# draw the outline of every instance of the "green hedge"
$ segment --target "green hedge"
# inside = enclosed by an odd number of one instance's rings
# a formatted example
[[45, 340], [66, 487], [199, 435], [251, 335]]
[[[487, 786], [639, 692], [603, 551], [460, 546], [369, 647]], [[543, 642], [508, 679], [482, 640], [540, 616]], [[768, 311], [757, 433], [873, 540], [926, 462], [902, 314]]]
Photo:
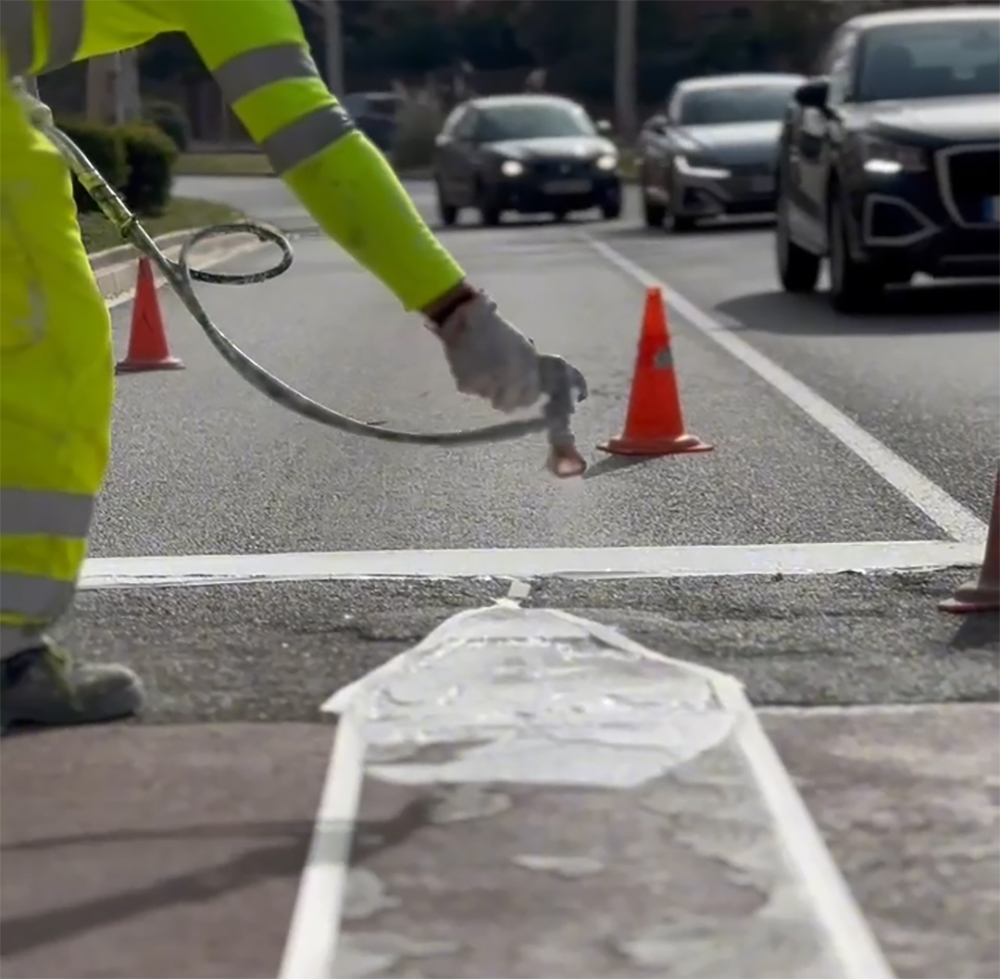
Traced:
[[[86, 155], [101, 174], [120, 194], [129, 176], [129, 168], [124, 140], [119, 132], [113, 128], [84, 121], [72, 120], [57, 120], [58, 127], [74, 141], [81, 151]], [[98, 209], [96, 204], [74, 177], [73, 183], [75, 201], [79, 212], [90, 212]]]
[[172, 139], [155, 125], [143, 123], [121, 128], [129, 171], [123, 190], [126, 203], [132, 210], [142, 215], [157, 215], [163, 212], [170, 200], [173, 167], [179, 154], [179, 149]]
[[399, 106], [395, 119], [395, 128], [389, 156], [394, 167], [403, 170], [428, 167], [432, 162], [436, 138], [447, 115], [438, 103], [430, 99], [418, 99], [408, 98]]
[[[60, 120], [57, 124], [78, 146], [104, 177], [124, 199], [129, 208], [141, 215], [155, 215], [161, 213], [170, 200], [173, 167], [179, 152], [174, 142], [155, 125], [142, 123], [121, 127], [105, 126], [78, 120]], [[80, 212], [92, 212], [98, 207], [74, 177], [74, 197]]]
[[181, 152], [185, 152], [189, 148], [191, 135], [189, 122], [186, 114], [182, 108], [173, 102], [161, 100], [151, 100], [143, 104], [143, 114], [144, 120], [158, 127], [173, 141]]

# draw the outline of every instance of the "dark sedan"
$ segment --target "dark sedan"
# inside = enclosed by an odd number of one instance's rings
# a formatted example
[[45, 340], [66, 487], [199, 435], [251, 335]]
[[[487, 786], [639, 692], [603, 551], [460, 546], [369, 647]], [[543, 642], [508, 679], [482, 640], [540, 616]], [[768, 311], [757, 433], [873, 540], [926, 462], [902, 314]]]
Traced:
[[1000, 9], [970, 6], [892, 12], [853, 18], [836, 31], [823, 61], [822, 75], [801, 86], [783, 133], [779, 161], [779, 203], [776, 241], [778, 269], [783, 287], [792, 293], [814, 290], [823, 258], [829, 258], [830, 297], [837, 310], [859, 310], [873, 302], [885, 285], [907, 283], [916, 272], [947, 279], [1000, 275]]
[[669, 216], [671, 230], [682, 231], [693, 227], [700, 218], [773, 212], [775, 199], [775, 166], [782, 119], [796, 89], [805, 79], [801, 75], [777, 73], [714, 75], [681, 81], [668, 98], [665, 113], [653, 116], [643, 127], [636, 152], [646, 226], [659, 228]]
[[549, 213], [562, 220], [570, 213], [598, 208], [607, 220], [620, 217], [622, 198], [617, 149], [582, 107], [569, 99], [542, 95], [511, 95], [477, 98], [459, 105], [449, 116], [436, 140], [433, 169], [441, 221], [447, 226], [455, 223], [462, 208], [476, 208], [484, 225], [498, 225], [505, 211], [527, 214]]

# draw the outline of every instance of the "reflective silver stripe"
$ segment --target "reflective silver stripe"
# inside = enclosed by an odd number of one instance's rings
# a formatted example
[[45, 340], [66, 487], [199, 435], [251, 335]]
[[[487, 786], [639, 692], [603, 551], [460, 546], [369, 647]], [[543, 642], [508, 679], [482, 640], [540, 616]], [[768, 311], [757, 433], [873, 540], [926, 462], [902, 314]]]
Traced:
[[68, 65], [73, 61], [82, 43], [84, 24], [84, 5], [87, 0], [49, 0], [49, 29], [50, 33], [48, 55], [42, 70], [49, 71]]
[[255, 91], [271, 84], [291, 79], [321, 78], [309, 51], [297, 44], [292, 43], [254, 49], [237, 55], [214, 70], [213, 74], [227, 102], [231, 105]]
[[20, 489], [2, 489], [0, 493], [0, 532], [4, 535], [45, 535], [70, 538], [86, 538], [94, 511], [94, 500], [92, 496], [48, 491], [32, 491]]
[[0, 609], [4, 613], [11, 613], [33, 619], [51, 620], [59, 616], [71, 604], [75, 591], [75, 583], [13, 573], [1, 573], [0, 578]]
[[1, 0], [0, 5], [0, 31], [7, 54], [9, 73], [14, 76], [24, 74], [30, 70], [34, 57], [33, 0]]
[[280, 176], [314, 156], [354, 130], [354, 123], [340, 106], [326, 106], [298, 119], [262, 142], [262, 147], [269, 159], [276, 174]]
[[16, 626], [0, 625], [0, 659], [5, 659], [27, 650], [36, 648], [42, 645], [45, 637], [43, 628], [36, 626], [20, 627]]

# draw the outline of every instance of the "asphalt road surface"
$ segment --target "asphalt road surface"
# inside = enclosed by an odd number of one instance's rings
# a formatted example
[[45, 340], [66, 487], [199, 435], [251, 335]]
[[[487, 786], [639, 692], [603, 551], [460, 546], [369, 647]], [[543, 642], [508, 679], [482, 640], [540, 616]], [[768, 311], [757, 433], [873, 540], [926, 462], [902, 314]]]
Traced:
[[[100, 505], [90, 554], [94, 558], [392, 550], [814, 544], [949, 540], [909, 482], [908, 496], [707, 333], [704, 324], [739, 338], [823, 398], [983, 522], [988, 519], [1000, 437], [1000, 348], [997, 286], [921, 286], [889, 296], [881, 310], [865, 318], [834, 315], [821, 296], [794, 299], [779, 293], [767, 225], [722, 225], [679, 236], [640, 230], [634, 199], [621, 222], [517, 222], [491, 231], [470, 224], [440, 233], [473, 278], [542, 349], [560, 352], [585, 371], [592, 394], [577, 416], [577, 435], [586, 450], [622, 428], [644, 296], [642, 284], [594, 247], [592, 239], [673, 289], [701, 312], [671, 310], [673, 348], [688, 429], [716, 447], [712, 453], [624, 463], [596, 457], [586, 480], [560, 484], [545, 475], [543, 439], [460, 450], [412, 448], [348, 438], [292, 416], [253, 391], [218, 358], [172, 296], [161, 294], [171, 347], [187, 369], [119, 378], [112, 470]], [[132, 663], [150, 684], [148, 724], [11, 738], [3, 745], [2, 969], [7, 976], [268, 976], [276, 973], [333, 736], [317, 709], [330, 693], [412, 646], [452, 613], [501, 599], [510, 584], [497, 578], [428, 580], [415, 576], [402, 581], [250, 582], [218, 586], [86, 590], [64, 630], [68, 642], [91, 655]], [[621, 629], [650, 649], [725, 671], [743, 681], [899, 977], [1000, 977], [998, 922], [998, 618], [947, 618], [935, 606], [975, 569], [933, 567], [885, 573], [533, 580], [525, 605], [566, 609]], [[324, 239], [277, 180], [181, 178], [177, 192], [226, 201], [295, 233], [293, 269], [275, 281], [248, 288], [202, 287], [199, 293], [223, 330], [256, 360], [309, 395], [357, 417], [396, 426], [440, 431], [492, 422], [491, 413], [454, 392], [437, 344], [383, 289]], [[117, 346], [124, 351], [131, 307], [113, 311]], [[413, 200], [432, 218], [431, 188], [412, 183]], [[452, 975], [409, 965], [383, 975]], [[261, 266], [256, 254], [233, 267]]]

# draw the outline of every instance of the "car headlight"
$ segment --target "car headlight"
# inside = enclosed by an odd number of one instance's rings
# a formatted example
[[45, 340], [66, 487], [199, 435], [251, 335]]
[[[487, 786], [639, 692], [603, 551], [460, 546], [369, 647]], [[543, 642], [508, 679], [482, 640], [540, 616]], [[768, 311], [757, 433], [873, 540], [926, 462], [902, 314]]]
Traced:
[[858, 141], [863, 169], [869, 173], [883, 175], [893, 175], [901, 173], [919, 173], [927, 169], [927, 155], [921, 148], [909, 145], [901, 144], [880, 138], [865, 135], [859, 137]]
[[501, 165], [501, 171], [504, 176], [511, 177], [517, 177], [523, 174], [524, 170], [523, 164], [516, 160], [507, 159]]
[[679, 155], [674, 158], [676, 168], [680, 174], [711, 179], [725, 179], [731, 176], [731, 171], [703, 159], [683, 155]]
[[617, 155], [608, 153], [600, 156], [595, 161], [598, 169], [605, 171], [611, 171], [615, 170], [618, 164], [618, 159]]

